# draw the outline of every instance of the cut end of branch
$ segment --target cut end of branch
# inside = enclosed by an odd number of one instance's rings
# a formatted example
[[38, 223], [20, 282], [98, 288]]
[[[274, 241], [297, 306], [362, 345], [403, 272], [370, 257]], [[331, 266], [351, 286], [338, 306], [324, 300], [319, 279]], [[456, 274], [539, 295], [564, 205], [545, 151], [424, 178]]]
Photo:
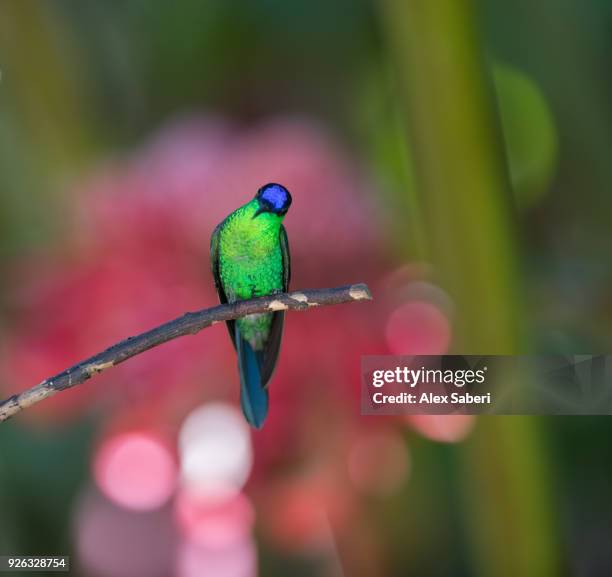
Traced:
[[349, 294], [352, 299], [356, 301], [363, 300], [372, 300], [372, 296], [367, 285], [363, 284], [356, 284], [351, 286], [349, 290]]

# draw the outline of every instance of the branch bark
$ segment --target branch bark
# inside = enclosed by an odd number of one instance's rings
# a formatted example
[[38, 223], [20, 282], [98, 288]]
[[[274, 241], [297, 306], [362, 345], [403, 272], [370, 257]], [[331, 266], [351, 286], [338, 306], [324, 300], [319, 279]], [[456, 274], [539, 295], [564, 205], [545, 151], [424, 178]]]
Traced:
[[179, 337], [196, 333], [214, 324], [243, 317], [252, 314], [289, 310], [305, 310], [311, 307], [346, 303], [372, 299], [370, 292], [365, 283], [325, 289], [316, 289], [277, 294], [218, 306], [194, 312], [189, 312], [177, 318], [136, 336], [130, 337], [87, 359], [78, 363], [56, 375], [46, 379], [35, 386], [0, 402], [0, 422], [4, 421], [23, 410], [59, 392], [83, 383], [90, 378], [143, 352]]

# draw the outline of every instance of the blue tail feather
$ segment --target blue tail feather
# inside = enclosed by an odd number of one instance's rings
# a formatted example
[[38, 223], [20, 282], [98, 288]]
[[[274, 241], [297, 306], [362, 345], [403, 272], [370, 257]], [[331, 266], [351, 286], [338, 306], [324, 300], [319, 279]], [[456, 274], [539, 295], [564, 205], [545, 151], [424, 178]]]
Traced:
[[261, 373], [261, 353], [254, 351], [249, 342], [243, 339], [237, 326], [235, 327], [235, 338], [241, 387], [241, 406], [246, 419], [253, 427], [260, 429], [263, 425], [268, 413], [269, 402], [268, 391], [262, 386]]

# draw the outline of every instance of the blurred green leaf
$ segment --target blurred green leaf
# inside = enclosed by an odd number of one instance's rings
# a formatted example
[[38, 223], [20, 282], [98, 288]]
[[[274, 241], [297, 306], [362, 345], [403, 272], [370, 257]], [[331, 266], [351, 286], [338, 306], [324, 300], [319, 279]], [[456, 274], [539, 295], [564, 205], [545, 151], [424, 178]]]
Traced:
[[556, 167], [558, 148], [558, 140], [552, 112], [540, 89], [527, 75], [516, 69], [505, 65], [497, 64], [493, 66], [493, 78], [496, 91], [512, 186], [520, 207], [528, 207], [537, 203], [548, 192]]

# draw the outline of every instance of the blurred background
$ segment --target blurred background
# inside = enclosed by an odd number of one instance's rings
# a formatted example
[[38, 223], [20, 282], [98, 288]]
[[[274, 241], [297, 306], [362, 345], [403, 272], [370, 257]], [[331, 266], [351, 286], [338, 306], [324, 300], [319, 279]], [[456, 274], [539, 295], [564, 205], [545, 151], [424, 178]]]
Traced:
[[359, 360], [362, 354], [422, 354], [605, 353], [612, 343], [612, 277], [609, 266], [612, 165], [612, 3], [605, 0], [321, 0], [197, 1], [3, 0], [0, 7], [0, 389], [4, 398], [117, 341], [188, 311], [217, 303], [208, 262], [209, 237], [216, 224], [270, 180], [289, 187], [295, 201], [285, 221], [292, 249], [294, 289], [367, 281], [375, 302], [288, 314], [279, 369], [271, 386], [271, 414], [262, 432], [250, 432], [239, 413], [235, 355], [223, 326], [152, 350], [76, 389], [62, 393], [0, 426], [0, 554], [71, 554], [73, 574], [101, 577], [405, 576], [608, 576], [612, 574], [611, 423], [607, 418], [447, 417], [377, 418], [359, 416]]

